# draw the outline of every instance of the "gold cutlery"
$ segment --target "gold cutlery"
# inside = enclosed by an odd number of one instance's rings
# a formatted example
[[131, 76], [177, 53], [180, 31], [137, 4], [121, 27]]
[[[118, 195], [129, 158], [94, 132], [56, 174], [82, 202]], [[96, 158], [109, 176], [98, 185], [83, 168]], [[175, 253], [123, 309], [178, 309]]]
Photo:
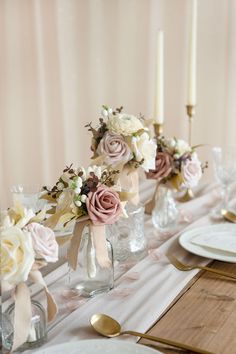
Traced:
[[205, 270], [219, 275], [233, 279], [236, 279], [236, 274], [234, 274], [220, 270], [211, 268], [206, 266], [194, 265], [189, 265], [185, 264], [178, 260], [175, 256], [168, 254], [166, 255], [172, 265], [176, 267], [178, 269], [182, 271], [188, 271], [192, 270], [197, 269]]
[[221, 215], [228, 221], [233, 222], [231, 223], [236, 223], [236, 214], [235, 214], [232, 212], [225, 209], [222, 209], [221, 211]]
[[129, 330], [125, 331], [121, 331], [121, 325], [114, 319], [104, 314], [95, 314], [91, 317], [90, 322], [95, 331], [102, 335], [106, 337], [110, 337], [110, 338], [119, 336], [125, 334], [133, 335], [135, 336], [144, 338], [175, 347], [187, 350], [195, 353], [206, 354], [214, 354], [202, 349], [201, 349], [182, 343], [181, 343], [168, 339], [161, 338], [154, 336]]

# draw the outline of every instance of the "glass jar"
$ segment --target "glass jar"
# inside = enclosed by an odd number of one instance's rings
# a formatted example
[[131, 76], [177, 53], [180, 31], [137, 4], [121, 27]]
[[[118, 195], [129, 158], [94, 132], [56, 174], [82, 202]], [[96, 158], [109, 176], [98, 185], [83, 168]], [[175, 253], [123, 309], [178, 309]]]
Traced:
[[[18, 348], [17, 347], [17, 351], [22, 352], [26, 350], [35, 348], [39, 347], [45, 343], [47, 339], [46, 320], [46, 313], [42, 305], [38, 301], [32, 300], [31, 301], [32, 315], [30, 329], [28, 336], [27, 341]], [[14, 315], [15, 305], [13, 302], [2, 315], [2, 334], [3, 346], [6, 350], [10, 350], [12, 346], [13, 342], [14, 330], [13, 323], [14, 325]]]
[[152, 212], [152, 220], [154, 227], [160, 231], [169, 231], [174, 230], [176, 223], [178, 218], [179, 212], [177, 208], [175, 200], [173, 196], [173, 190], [164, 185], [160, 184], [157, 189], [155, 197], [155, 205]]
[[[106, 244], [108, 259], [105, 266], [101, 265], [98, 260], [97, 254], [97, 250], [94, 243], [94, 237], [97, 237], [93, 233], [89, 227], [85, 227], [82, 234], [81, 241], [79, 249], [78, 258], [78, 262], [76, 271], [70, 270], [70, 288], [77, 290], [80, 295], [87, 297], [91, 297], [101, 293], [106, 292], [110, 290], [114, 287], [114, 272], [113, 251], [112, 246], [110, 241], [106, 240]], [[106, 232], [107, 234], [107, 227]]]
[[144, 206], [136, 206], [128, 202], [126, 206], [126, 211], [128, 215], [128, 218], [123, 217], [118, 220], [115, 224], [109, 225], [110, 233], [110, 239], [113, 245], [114, 255], [114, 259], [120, 262], [128, 261], [133, 262], [139, 261], [147, 255], [147, 242], [145, 237], [144, 228]]

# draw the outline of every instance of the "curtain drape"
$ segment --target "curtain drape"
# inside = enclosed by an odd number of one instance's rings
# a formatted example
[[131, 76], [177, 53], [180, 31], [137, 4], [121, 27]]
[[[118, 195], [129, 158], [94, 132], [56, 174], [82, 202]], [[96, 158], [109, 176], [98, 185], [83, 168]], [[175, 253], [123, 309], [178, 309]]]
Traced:
[[[98, 121], [101, 105], [106, 104], [115, 108], [123, 105], [126, 112], [136, 114], [141, 113], [149, 118], [153, 115], [155, 92], [156, 41], [158, 28], [163, 28], [165, 36], [165, 133], [187, 139], [188, 124], [185, 111], [187, 80], [188, 33], [191, 1], [185, 0], [0, 0], [0, 141], [1, 175], [0, 173], [1, 207], [10, 206], [10, 186], [21, 183], [31, 185], [51, 185], [59, 175], [65, 164], [88, 165], [90, 153], [89, 144], [90, 136], [84, 125], [91, 121]], [[236, 86], [236, 0], [198, 0], [198, 37], [197, 104], [193, 138], [193, 143], [222, 144], [235, 144], [236, 120], [235, 96]], [[203, 148], [201, 154], [203, 158], [209, 159], [209, 148]]]

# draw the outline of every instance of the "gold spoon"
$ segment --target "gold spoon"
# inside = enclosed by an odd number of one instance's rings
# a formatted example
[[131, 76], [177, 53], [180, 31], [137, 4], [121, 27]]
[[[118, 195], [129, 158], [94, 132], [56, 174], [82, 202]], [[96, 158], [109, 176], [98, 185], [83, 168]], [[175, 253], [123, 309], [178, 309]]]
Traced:
[[214, 354], [207, 351], [185, 344], [177, 342], [167, 339], [165, 339], [150, 335], [128, 330], [129, 331], [121, 331], [121, 325], [114, 319], [104, 314], [95, 314], [91, 317], [90, 322], [95, 331], [104, 336], [109, 337], [116, 337], [125, 334], [133, 335], [138, 337], [142, 337], [151, 340], [161, 343], [165, 344], [197, 353], [204, 354]]
[[222, 209], [221, 211], [221, 215], [228, 221], [233, 222], [231, 223], [236, 223], [236, 214], [225, 209]]

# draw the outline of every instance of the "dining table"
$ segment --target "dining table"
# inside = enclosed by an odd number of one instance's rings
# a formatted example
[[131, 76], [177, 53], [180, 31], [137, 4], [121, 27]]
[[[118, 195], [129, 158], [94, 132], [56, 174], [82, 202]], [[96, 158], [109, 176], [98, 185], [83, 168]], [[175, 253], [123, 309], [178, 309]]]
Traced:
[[[77, 295], [70, 289], [69, 280], [73, 276], [68, 269], [66, 258], [66, 252], [69, 236], [57, 238], [60, 245], [60, 259], [54, 268], [44, 268], [44, 277], [49, 289], [56, 299], [59, 310], [57, 317], [53, 322], [48, 324], [48, 340], [40, 349], [26, 350], [25, 353], [37, 353], [37, 350], [46, 349], [54, 345], [67, 342], [103, 338], [93, 330], [90, 324], [90, 319], [93, 314], [104, 313], [116, 319], [121, 325], [123, 330], [133, 330], [172, 340], [203, 349], [215, 354], [236, 354], [236, 280], [228, 278], [199, 269], [195, 269], [188, 271], [181, 271], [172, 264], [166, 255], [171, 254], [188, 264], [195, 264], [229, 272], [236, 275], [236, 257], [234, 262], [219, 261], [193, 254], [182, 247], [179, 242], [180, 236], [189, 230], [210, 225], [229, 224], [221, 217], [213, 217], [211, 211], [219, 202], [221, 197], [220, 186], [215, 183], [205, 183], [194, 189], [194, 198], [185, 202], [177, 202], [179, 213], [178, 221], [173, 229], [166, 232], [160, 232], [153, 226], [151, 215], [145, 213], [145, 233], [148, 251], [144, 258], [135, 262], [128, 261], [122, 262], [115, 261], [115, 281], [114, 288], [108, 292], [88, 298]], [[120, 341], [137, 342], [144, 345], [156, 346], [160, 352], [171, 354], [189, 352], [129, 335], [123, 335], [115, 339]], [[140, 184], [140, 193], [143, 205], [152, 198], [156, 187], [156, 181], [142, 180]], [[45, 303], [44, 295], [41, 288], [35, 284], [31, 284], [31, 291], [33, 298]], [[230, 205], [236, 205], [236, 182], [230, 188]], [[7, 306], [9, 299], [2, 305]]]

